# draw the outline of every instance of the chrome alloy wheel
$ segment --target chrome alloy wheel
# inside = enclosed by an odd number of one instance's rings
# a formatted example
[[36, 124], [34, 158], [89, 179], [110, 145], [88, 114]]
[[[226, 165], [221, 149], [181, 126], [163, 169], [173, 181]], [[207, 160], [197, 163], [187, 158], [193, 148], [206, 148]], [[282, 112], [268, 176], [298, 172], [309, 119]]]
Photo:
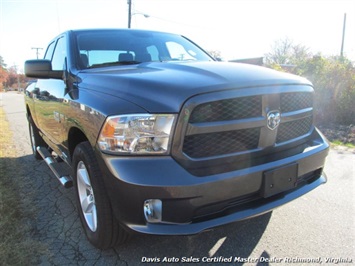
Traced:
[[80, 161], [77, 166], [77, 187], [80, 203], [81, 208], [87, 225], [93, 233], [97, 230], [97, 212], [94, 194], [89, 175], [84, 163]]

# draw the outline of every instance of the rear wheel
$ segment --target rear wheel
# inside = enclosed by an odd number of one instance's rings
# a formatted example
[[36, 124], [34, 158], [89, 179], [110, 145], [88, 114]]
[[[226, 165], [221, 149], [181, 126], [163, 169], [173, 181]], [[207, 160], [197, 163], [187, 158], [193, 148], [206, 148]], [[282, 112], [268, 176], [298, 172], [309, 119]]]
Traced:
[[94, 246], [101, 249], [105, 249], [125, 242], [128, 238], [128, 234], [119, 224], [114, 217], [109, 199], [108, 198], [95, 155], [89, 142], [84, 142], [77, 145], [74, 152], [73, 156], [74, 184], [76, 192], [76, 196], [79, 215], [84, 229], [88, 239]]
[[29, 130], [31, 145], [32, 150], [33, 154], [37, 160], [41, 160], [42, 158], [40, 154], [38, 152], [36, 148], [39, 146], [47, 147], [47, 145], [41, 136], [40, 137], [39, 131], [35, 124], [34, 124], [33, 120], [31, 116], [28, 116]]

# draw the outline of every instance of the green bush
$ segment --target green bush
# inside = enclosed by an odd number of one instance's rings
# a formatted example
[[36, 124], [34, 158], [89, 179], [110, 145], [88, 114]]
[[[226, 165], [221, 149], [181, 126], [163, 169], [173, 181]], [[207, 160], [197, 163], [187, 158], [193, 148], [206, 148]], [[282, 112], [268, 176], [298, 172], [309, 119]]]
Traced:
[[[266, 63], [268, 67], [278, 70], [285, 71], [305, 77], [313, 83], [315, 92], [315, 100], [314, 104], [315, 110], [315, 120], [317, 124], [332, 124], [355, 125], [355, 66], [351, 61], [343, 57], [324, 57], [320, 55], [313, 55], [308, 52], [308, 48], [300, 44], [296, 45], [289, 39], [277, 41], [273, 47], [271, 52], [266, 55]], [[285, 68], [284, 65], [293, 67]]]
[[307, 60], [303, 65], [302, 69], [298, 68], [299, 74], [309, 79], [313, 83], [315, 91], [315, 114], [316, 122], [323, 124], [333, 123], [346, 125], [355, 124], [355, 69], [351, 62], [343, 58], [333, 57], [324, 58], [324, 57], [317, 56]]

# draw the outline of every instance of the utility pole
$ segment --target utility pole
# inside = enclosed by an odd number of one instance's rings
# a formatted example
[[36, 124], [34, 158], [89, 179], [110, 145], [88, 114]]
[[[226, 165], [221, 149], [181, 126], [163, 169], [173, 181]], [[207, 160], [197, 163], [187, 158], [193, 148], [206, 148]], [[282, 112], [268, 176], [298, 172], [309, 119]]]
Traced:
[[342, 39], [341, 50], [340, 55], [342, 59], [343, 57], [344, 43], [345, 37], [346, 21], [346, 12], [344, 15], [343, 30]]
[[128, 6], [128, 28], [131, 28], [131, 16], [132, 18], [131, 10], [132, 12], [131, 8], [132, 4], [132, 0], [127, 0]]
[[39, 50], [43, 50], [43, 48], [37, 47], [33, 47], [32, 49], [36, 50], [36, 56], [38, 60], [39, 58]]

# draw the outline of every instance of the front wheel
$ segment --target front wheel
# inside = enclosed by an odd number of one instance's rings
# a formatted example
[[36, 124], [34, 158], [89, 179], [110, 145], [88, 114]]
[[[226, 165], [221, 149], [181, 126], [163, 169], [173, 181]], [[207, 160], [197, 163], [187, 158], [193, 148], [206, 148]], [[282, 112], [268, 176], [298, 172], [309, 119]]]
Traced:
[[82, 142], [76, 146], [73, 156], [74, 184], [76, 192], [76, 196], [79, 215], [88, 240], [97, 248], [104, 249], [123, 243], [127, 240], [128, 234], [119, 224], [113, 216], [111, 205], [108, 198], [100, 170], [93, 150], [89, 142]]

